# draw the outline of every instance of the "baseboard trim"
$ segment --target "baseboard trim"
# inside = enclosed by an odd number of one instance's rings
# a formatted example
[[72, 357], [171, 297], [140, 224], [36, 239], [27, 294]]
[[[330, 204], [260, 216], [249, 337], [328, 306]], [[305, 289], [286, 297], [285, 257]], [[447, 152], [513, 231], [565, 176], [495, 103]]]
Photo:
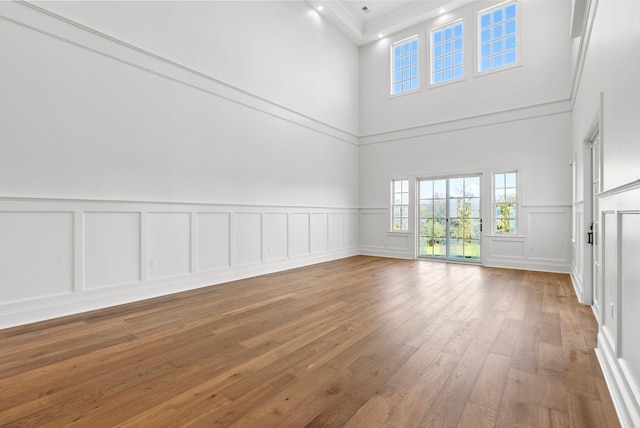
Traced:
[[629, 383], [620, 364], [620, 360], [615, 357], [615, 354], [604, 337], [601, 330], [598, 335], [598, 344], [595, 352], [602, 371], [622, 428], [635, 428], [640, 427], [640, 398], [634, 394], [632, 387]]
[[513, 269], [546, 272], [557, 273], [570, 274], [570, 267], [567, 265], [547, 263], [532, 262], [525, 260], [514, 261], [506, 260], [491, 259], [483, 261], [483, 265], [487, 267], [491, 267]]
[[360, 254], [362, 255], [378, 257], [383, 257], [401, 259], [414, 259], [413, 254], [408, 253], [407, 251], [387, 249], [388, 248], [386, 248], [360, 247]]
[[45, 299], [30, 301], [28, 306], [6, 310], [0, 313], [0, 329], [8, 328], [77, 314], [178, 293], [272, 273], [340, 259], [360, 254], [357, 248], [334, 251], [316, 255], [286, 259], [282, 261], [208, 272], [197, 274], [189, 274], [163, 279], [147, 281], [143, 283], [125, 284], [115, 287], [102, 288], [81, 293], [72, 293]]
[[585, 304], [583, 300], [583, 284], [578, 278], [576, 274], [574, 269], [572, 268], [570, 273], [570, 277], [573, 288], [578, 300], [580, 304]]

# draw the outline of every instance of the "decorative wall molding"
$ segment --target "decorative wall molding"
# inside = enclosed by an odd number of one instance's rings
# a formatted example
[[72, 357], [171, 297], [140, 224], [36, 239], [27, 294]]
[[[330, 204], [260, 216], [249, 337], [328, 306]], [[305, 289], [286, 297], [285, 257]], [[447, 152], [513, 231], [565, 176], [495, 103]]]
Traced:
[[640, 323], [640, 314], [637, 310], [640, 299], [640, 265], [637, 258], [640, 253], [640, 180], [636, 180], [598, 194], [599, 209], [602, 220], [601, 237], [602, 284], [598, 341], [596, 352], [615, 405], [622, 427], [640, 427], [640, 343], [637, 339], [637, 327]]
[[640, 189], [640, 179], [638, 179], [619, 186], [602, 192], [596, 195], [597, 197], [602, 199], [611, 197], [620, 194], [638, 189]]
[[436, 134], [475, 128], [516, 121], [571, 112], [571, 104], [569, 99], [555, 101], [505, 110], [485, 113], [480, 115], [458, 118], [446, 121], [428, 124], [410, 128], [396, 130], [380, 133], [361, 136], [360, 141], [360, 145], [387, 143], [413, 138]]
[[206, 93], [286, 121], [353, 145], [358, 145], [358, 136], [354, 134], [318, 120], [259, 96], [224, 82], [211, 76], [103, 33], [94, 29], [65, 18], [27, 1], [0, 2], [0, 19], [63, 42], [184, 85]]
[[571, 242], [571, 278], [575, 293], [580, 303], [585, 304], [584, 299], [584, 280], [583, 269], [585, 268], [583, 260], [584, 260], [584, 236], [582, 232], [583, 228], [583, 204], [581, 203], [575, 206], [573, 210], [573, 231], [574, 237]]
[[3, 197], [0, 201], [0, 282], [3, 286], [0, 290], [0, 328], [8, 327], [168, 294], [359, 254], [359, 210], [350, 208], [247, 206], [210, 204], [149, 203], [140, 201], [118, 202], [21, 198], [15, 199]]
[[573, 110], [580, 85], [585, 62], [593, 26], [595, 19], [599, 0], [588, 0], [588, 4], [586, 6], [586, 11], [587, 15], [583, 29], [583, 34], [579, 35], [580, 39], [571, 82], [571, 92], [570, 96], [571, 104], [571, 110]]
[[[521, 235], [513, 237], [507, 237], [485, 234], [482, 238], [482, 262], [485, 266], [554, 272], [569, 273], [571, 269], [571, 260], [570, 237], [571, 205], [521, 205], [520, 215], [524, 223]], [[390, 223], [388, 209], [382, 208], [369, 208], [360, 210], [361, 243], [360, 250], [362, 254], [376, 256], [412, 259], [416, 257], [416, 240], [414, 231], [401, 233], [388, 231]], [[565, 234], [567, 239], [564, 245], [557, 245], [557, 238]]]

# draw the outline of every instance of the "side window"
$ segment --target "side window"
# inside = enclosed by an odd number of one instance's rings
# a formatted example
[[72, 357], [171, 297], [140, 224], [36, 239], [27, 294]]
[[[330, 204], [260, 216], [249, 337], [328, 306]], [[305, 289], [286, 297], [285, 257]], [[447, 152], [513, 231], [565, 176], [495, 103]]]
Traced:
[[418, 89], [419, 85], [419, 80], [418, 76], [419, 72], [418, 59], [419, 46], [418, 35], [395, 43], [391, 47], [391, 94], [398, 94], [412, 91]]
[[517, 44], [518, 33], [517, 16], [517, 2], [509, 2], [483, 10], [478, 13], [478, 62], [478, 71], [482, 72], [517, 63], [518, 59]]
[[392, 214], [392, 231], [408, 231], [409, 197], [409, 185], [408, 180], [392, 180], [392, 204], [391, 208]]
[[494, 174], [494, 234], [517, 234], [517, 209], [518, 205], [517, 184], [517, 171], [501, 173]]
[[463, 21], [459, 20], [436, 28], [431, 31], [431, 84], [437, 84], [464, 77], [463, 32]]

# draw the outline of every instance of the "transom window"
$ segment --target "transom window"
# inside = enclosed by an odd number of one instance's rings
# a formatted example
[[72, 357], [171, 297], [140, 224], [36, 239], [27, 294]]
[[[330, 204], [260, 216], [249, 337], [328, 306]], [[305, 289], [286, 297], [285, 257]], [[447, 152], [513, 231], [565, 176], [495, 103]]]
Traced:
[[418, 53], [419, 47], [418, 36], [414, 36], [410, 38], [403, 40], [392, 45], [391, 50], [392, 59], [391, 86], [391, 94], [398, 94], [418, 89], [419, 85], [418, 72], [419, 74], [418, 63]]
[[392, 180], [392, 231], [408, 231], [409, 198], [409, 184], [408, 180]]
[[460, 20], [438, 28], [431, 30], [431, 84], [436, 84], [460, 78], [464, 76], [463, 63], [463, 22]]
[[494, 174], [494, 232], [497, 234], [517, 234], [517, 172], [500, 173]]
[[514, 1], [479, 12], [479, 35], [478, 39], [479, 45], [479, 71], [485, 71], [516, 63], [518, 59], [517, 56], [517, 18], [516, 9], [517, 5]]

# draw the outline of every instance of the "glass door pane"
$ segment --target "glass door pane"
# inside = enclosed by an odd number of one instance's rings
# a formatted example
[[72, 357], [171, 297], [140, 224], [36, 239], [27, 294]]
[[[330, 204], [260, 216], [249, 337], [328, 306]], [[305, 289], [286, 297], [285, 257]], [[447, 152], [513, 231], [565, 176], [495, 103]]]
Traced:
[[446, 196], [446, 179], [440, 179], [438, 180], [421, 180], [419, 188], [419, 207], [420, 211], [419, 216], [419, 256], [424, 257], [446, 257], [447, 215]]
[[448, 236], [449, 258], [457, 259], [480, 260], [480, 176], [474, 176], [472, 177], [458, 177], [449, 179], [449, 232]]
[[419, 180], [419, 257], [435, 257], [459, 260], [480, 261], [480, 233], [481, 229], [480, 206], [480, 176], [471, 176], [467, 177], [454, 177], [438, 179]]

